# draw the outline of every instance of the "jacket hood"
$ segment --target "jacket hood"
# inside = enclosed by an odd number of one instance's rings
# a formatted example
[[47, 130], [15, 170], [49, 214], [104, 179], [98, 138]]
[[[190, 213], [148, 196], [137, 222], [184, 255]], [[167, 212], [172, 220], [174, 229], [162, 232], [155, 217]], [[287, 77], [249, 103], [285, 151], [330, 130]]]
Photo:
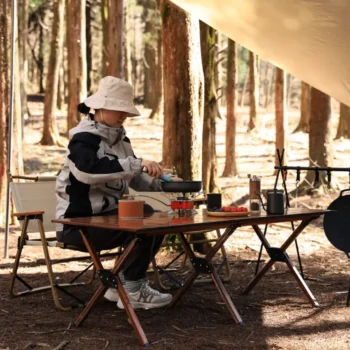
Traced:
[[76, 133], [87, 132], [99, 136], [106, 143], [110, 146], [114, 145], [125, 138], [126, 134], [124, 127], [116, 128], [109, 127], [105, 125], [90, 119], [83, 119], [77, 126], [69, 130], [69, 141]]

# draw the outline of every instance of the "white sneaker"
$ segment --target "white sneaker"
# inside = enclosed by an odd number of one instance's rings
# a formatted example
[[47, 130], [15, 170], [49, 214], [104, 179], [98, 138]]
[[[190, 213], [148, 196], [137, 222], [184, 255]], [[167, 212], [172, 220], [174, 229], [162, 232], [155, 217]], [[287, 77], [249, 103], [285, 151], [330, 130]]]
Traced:
[[[134, 309], [139, 309], [141, 308], [145, 309], [158, 308], [165, 306], [170, 303], [172, 299], [172, 294], [162, 293], [154, 289], [149, 286], [149, 281], [144, 281], [141, 286], [140, 290], [136, 292], [127, 292], [128, 297], [131, 305]], [[124, 309], [124, 306], [120, 298], [117, 304], [117, 306], [122, 309]]]
[[104, 298], [109, 301], [117, 303], [119, 300], [120, 299], [117, 290], [114, 288], [108, 288], [104, 295]]

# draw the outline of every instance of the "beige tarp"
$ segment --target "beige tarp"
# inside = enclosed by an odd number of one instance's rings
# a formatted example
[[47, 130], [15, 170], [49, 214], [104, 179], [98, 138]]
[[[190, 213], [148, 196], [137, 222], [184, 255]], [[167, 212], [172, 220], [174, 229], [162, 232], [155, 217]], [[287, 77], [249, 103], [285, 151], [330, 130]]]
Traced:
[[350, 0], [171, 0], [176, 4], [240, 44], [257, 54], [263, 59], [268, 61], [344, 103], [350, 106]]

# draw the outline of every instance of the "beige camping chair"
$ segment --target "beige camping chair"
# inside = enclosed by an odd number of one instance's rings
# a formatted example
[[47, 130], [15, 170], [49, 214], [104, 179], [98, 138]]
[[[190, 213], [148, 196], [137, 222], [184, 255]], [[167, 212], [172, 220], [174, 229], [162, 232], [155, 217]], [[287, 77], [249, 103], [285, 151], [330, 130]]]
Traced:
[[[155, 280], [159, 287], [165, 290], [172, 289], [169, 285], [164, 284], [160, 275], [167, 275], [169, 283], [172, 280], [179, 288], [182, 283], [174, 274], [174, 272], [181, 272], [184, 268], [188, 257], [184, 250], [183, 250], [177, 254], [174, 259], [169, 262], [166, 266], [159, 266], [155, 257], [152, 262], [152, 265], [155, 276]], [[170, 211], [170, 199], [165, 192], [137, 192], [129, 188], [129, 194], [143, 200], [155, 210], [164, 211]], [[232, 276], [232, 272], [224, 246], [221, 249], [222, 256], [223, 258], [217, 270], [218, 274], [223, 270], [221, 277], [224, 282], [230, 281]], [[194, 243], [198, 244], [212, 242], [216, 242], [221, 236], [220, 230], [216, 230], [216, 238], [211, 239], [193, 240]], [[164, 242], [162, 247], [172, 247], [174, 248], [181, 247], [181, 243], [168, 243]], [[182, 256], [184, 256], [179, 266], [175, 268], [173, 267], [175, 262]], [[205, 279], [197, 279], [195, 283], [202, 282], [211, 282], [212, 279], [207, 278]], [[187, 233], [187, 235], [194, 235], [208, 232], [206, 231], [196, 231], [194, 232]]]
[[[21, 233], [18, 240], [17, 251], [13, 267], [10, 285], [10, 294], [15, 297], [43, 291], [51, 289], [52, 294], [55, 305], [58, 309], [65, 311], [73, 308], [62, 305], [57, 292], [59, 290], [75, 299], [80, 306], [85, 303], [65, 288], [69, 287], [86, 285], [92, 282], [95, 274], [95, 270], [92, 263], [71, 280], [66, 283], [57, 283], [53, 271], [52, 265], [59, 263], [66, 263], [72, 261], [77, 261], [91, 259], [88, 255], [71, 257], [62, 259], [52, 260], [50, 257], [49, 248], [54, 247], [63, 249], [80, 250], [76, 247], [66, 245], [56, 241], [55, 226], [51, 221], [55, 217], [56, 205], [55, 189], [56, 177], [36, 177], [14, 176], [10, 179], [32, 180], [29, 182], [10, 182], [10, 190], [16, 211], [15, 215], [21, 223]], [[25, 246], [35, 246], [41, 248], [43, 251], [49, 279], [49, 285], [37, 287], [33, 288], [29, 282], [19, 275], [19, 269], [22, 251]], [[84, 282], [77, 282], [77, 279], [90, 269], [92, 266], [92, 274], [88, 281]], [[16, 282], [20, 282], [25, 288], [24, 290], [14, 291], [19, 289]], [[116, 256], [117, 252], [112, 254], [105, 254], [102, 256]]]

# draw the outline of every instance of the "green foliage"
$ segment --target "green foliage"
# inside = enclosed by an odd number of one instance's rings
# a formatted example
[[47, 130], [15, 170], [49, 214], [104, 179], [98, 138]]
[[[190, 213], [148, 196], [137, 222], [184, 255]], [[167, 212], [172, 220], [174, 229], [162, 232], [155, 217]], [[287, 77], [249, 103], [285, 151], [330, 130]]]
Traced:
[[239, 72], [238, 77], [238, 84], [240, 85], [244, 85], [244, 81], [247, 74], [249, 74], [249, 50], [243, 47], [242, 47], [238, 50], [237, 59], [237, 71]]
[[[172, 245], [178, 243], [180, 243], [180, 241], [177, 235], [175, 234], [170, 234], [166, 236], [165, 243], [168, 245]], [[175, 247], [168, 246], [164, 249], [169, 250], [179, 250], [179, 246], [173, 246]]]
[[41, 7], [47, 4], [50, 1], [44, 0], [30, 0], [29, 3], [29, 12], [31, 13], [35, 12]]
[[157, 43], [159, 32], [161, 29], [161, 15], [155, 0], [148, 0], [144, 6], [143, 11], [142, 18], [146, 24], [146, 28], [149, 27], [150, 29], [149, 31], [144, 33], [144, 40], [145, 44], [155, 48], [157, 47]]

